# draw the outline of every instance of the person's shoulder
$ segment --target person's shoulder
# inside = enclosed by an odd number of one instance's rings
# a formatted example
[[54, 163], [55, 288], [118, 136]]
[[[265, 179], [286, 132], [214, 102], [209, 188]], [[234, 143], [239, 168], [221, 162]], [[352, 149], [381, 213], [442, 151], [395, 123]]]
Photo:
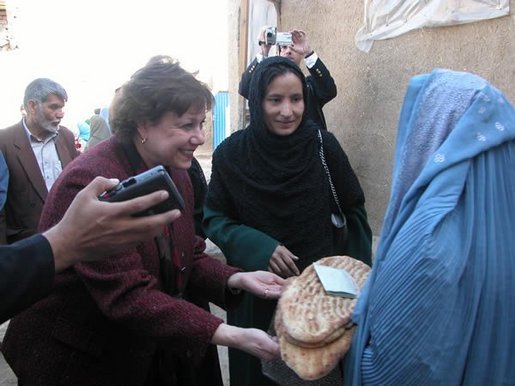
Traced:
[[318, 129], [320, 130], [320, 134], [322, 134], [322, 141], [334, 143], [334, 141], [338, 142], [335, 135], [329, 131], [321, 128], [317, 122]]
[[20, 120], [20, 122], [17, 123], [12, 125], [5, 128], [0, 129], [0, 137], [5, 138], [10, 136], [14, 133], [20, 130], [23, 130], [23, 127]]
[[321, 134], [324, 141], [333, 143], [338, 141], [335, 135], [331, 132], [327, 130], [321, 129], [320, 130]]
[[91, 123], [95, 122], [99, 122], [104, 121], [104, 118], [103, 118], [99, 115], [96, 114], [90, 117], [90, 125], [91, 127]]
[[231, 135], [225, 139], [219, 144], [215, 150], [215, 154], [217, 152], [219, 153], [224, 151], [228, 148], [238, 143], [241, 139], [244, 134], [244, 130], [238, 130], [234, 132]]
[[221, 160], [234, 155], [238, 153], [238, 146], [241, 142], [242, 137], [244, 134], [244, 130], [239, 130], [234, 132], [228, 137], [221, 142], [216, 148], [213, 153], [212, 157], [212, 161], [213, 165], [218, 165]]
[[324, 145], [324, 150], [326, 150], [326, 152], [331, 154], [337, 152], [344, 152], [342, 147], [337, 137], [331, 132], [327, 130], [320, 130], [322, 137]]
[[133, 173], [127, 160], [125, 152], [122, 147], [118, 142], [109, 139], [98, 144], [74, 159], [71, 163], [67, 165], [66, 170], [63, 170], [62, 174], [66, 172], [75, 178], [78, 176], [87, 183], [93, 176], [100, 175], [109, 178], [117, 178], [121, 180], [130, 177]]
[[92, 163], [106, 163], [115, 162], [119, 159], [124, 159], [125, 153], [123, 146], [115, 137], [111, 137], [101, 142], [82, 153], [80, 158], [87, 160]]
[[7, 153], [15, 149], [18, 145], [22, 145], [26, 140], [28, 144], [28, 138], [25, 132], [25, 130], [20, 121], [19, 123], [13, 125], [3, 129], [0, 129], [0, 148], [4, 152], [4, 156], [7, 157]]
[[237, 141], [243, 136], [246, 131], [246, 129], [241, 129], [243, 130], [238, 130], [232, 133], [231, 134], [227, 139], [228, 140], [231, 142]]
[[67, 127], [59, 125], [59, 133], [65, 135], [75, 137], [74, 133], [69, 129]]
[[73, 146], [75, 149], [75, 135], [71, 130], [64, 126], [59, 126], [59, 135], [63, 137], [68, 146]]

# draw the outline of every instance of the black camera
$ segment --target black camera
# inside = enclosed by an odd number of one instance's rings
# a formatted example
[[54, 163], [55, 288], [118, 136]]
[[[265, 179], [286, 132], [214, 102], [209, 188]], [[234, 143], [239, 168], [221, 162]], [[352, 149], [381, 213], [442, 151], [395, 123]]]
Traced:
[[164, 167], [159, 165], [140, 174], [129, 178], [121, 182], [115, 187], [101, 194], [98, 198], [103, 201], [114, 202], [119, 202], [128, 200], [137, 197], [149, 194], [159, 190], [164, 190], [168, 191], [169, 195], [168, 199], [159, 203], [154, 206], [143, 211], [132, 215], [136, 217], [162, 213], [170, 210], [177, 209], [181, 210], [184, 209], [184, 201], [168, 173]]

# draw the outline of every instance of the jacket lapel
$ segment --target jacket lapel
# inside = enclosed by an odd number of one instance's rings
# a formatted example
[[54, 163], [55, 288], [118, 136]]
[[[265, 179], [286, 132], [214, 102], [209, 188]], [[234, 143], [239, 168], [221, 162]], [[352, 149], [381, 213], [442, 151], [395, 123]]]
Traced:
[[65, 167], [65, 166], [72, 161], [72, 157], [68, 149], [68, 147], [66, 141], [65, 135], [61, 133], [56, 136], [55, 142], [56, 150], [62, 166], [63, 171]]
[[48, 193], [45, 183], [35, 156], [24, 128], [21, 125], [20, 130], [16, 130], [14, 141], [14, 145], [21, 168], [23, 169], [38, 195], [44, 202]]

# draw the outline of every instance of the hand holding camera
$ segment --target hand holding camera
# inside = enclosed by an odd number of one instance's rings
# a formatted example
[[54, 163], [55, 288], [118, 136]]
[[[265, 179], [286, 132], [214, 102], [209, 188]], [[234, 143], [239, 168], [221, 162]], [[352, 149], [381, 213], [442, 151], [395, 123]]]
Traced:
[[151, 215], [166, 212], [175, 209], [183, 210], [185, 205], [183, 199], [165, 168], [159, 165], [140, 174], [129, 178], [121, 182], [113, 188], [103, 193], [98, 197], [100, 201], [116, 202], [125, 201], [133, 198], [142, 196], [160, 190], [166, 190], [169, 194], [169, 198], [146, 210], [132, 214], [136, 217]]
[[258, 37], [258, 41], [261, 48], [261, 52], [264, 57], [268, 56], [270, 49], [272, 45], [279, 45], [283, 49], [288, 47], [304, 58], [310, 56], [313, 52], [310, 45], [305, 31], [299, 30], [293, 30], [290, 32], [278, 32], [276, 27], [263, 27]]
[[288, 32], [278, 32], [276, 27], [266, 27], [264, 34], [264, 41], [266, 45], [290, 45], [293, 43], [292, 38], [292, 33]]
[[272, 46], [272, 44], [267, 44], [265, 40], [266, 32], [267, 28], [266, 26], [262, 28], [261, 29], [258, 35], [258, 44], [260, 47], [262, 56], [265, 58], [269, 56], [270, 50]]
[[310, 56], [313, 52], [310, 45], [305, 31], [299, 30], [295, 30], [291, 31], [293, 44], [291, 45], [291, 49], [304, 57]]

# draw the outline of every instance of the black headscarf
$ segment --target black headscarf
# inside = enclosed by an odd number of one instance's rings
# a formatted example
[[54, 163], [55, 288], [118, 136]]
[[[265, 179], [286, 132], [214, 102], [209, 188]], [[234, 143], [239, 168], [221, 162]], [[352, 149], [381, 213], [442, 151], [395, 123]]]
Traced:
[[[246, 129], [234, 133], [217, 148], [213, 155], [213, 166], [206, 204], [210, 208], [224, 213], [236, 221], [259, 230], [274, 238], [291, 250], [294, 254], [307, 259], [299, 265], [303, 267], [316, 258], [332, 254], [332, 232], [330, 220], [330, 202], [332, 198], [326, 176], [319, 157], [319, 141], [317, 135], [319, 128], [304, 116], [297, 131], [287, 136], [280, 136], [273, 133], [266, 127], [263, 117], [262, 103], [269, 85], [276, 76], [292, 73], [302, 82], [304, 100], [306, 104], [307, 88], [305, 78], [299, 67], [290, 59], [279, 57], [272, 57], [261, 62], [251, 80], [249, 97], [250, 123]], [[352, 201], [362, 198], [363, 194], [358, 184], [350, 187]], [[323, 141], [337, 142], [332, 134], [325, 132]], [[349, 172], [355, 177], [349, 164]]]

